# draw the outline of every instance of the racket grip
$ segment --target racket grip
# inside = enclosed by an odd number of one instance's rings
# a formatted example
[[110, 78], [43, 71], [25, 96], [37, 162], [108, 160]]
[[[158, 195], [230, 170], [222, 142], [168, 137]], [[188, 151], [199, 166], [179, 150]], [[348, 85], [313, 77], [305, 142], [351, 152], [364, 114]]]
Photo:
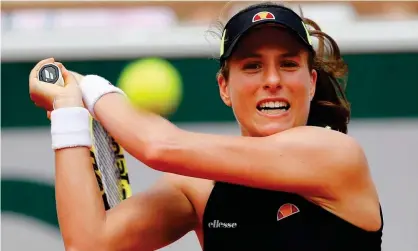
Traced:
[[38, 76], [38, 80], [44, 82], [61, 86], [64, 86], [64, 82], [61, 71], [59, 67], [53, 63], [50, 63], [43, 65], [39, 71]]

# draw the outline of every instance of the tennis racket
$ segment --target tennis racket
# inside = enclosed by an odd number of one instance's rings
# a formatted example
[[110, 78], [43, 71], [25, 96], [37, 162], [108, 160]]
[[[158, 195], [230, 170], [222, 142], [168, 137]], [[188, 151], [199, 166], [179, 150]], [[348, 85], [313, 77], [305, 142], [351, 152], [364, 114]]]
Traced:
[[[122, 148], [97, 120], [90, 116], [90, 125], [93, 145], [90, 150], [90, 154], [92, 163], [92, 167], [94, 171], [106, 210], [114, 207], [122, 201], [130, 197], [132, 193], [130, 185], [127, 167], [123, 148]], [[62, 86], [64, 86], [64, 82], [59, 67], [54, 64], [46, 64], [39, 70], [38, 79], [41, 81]]]

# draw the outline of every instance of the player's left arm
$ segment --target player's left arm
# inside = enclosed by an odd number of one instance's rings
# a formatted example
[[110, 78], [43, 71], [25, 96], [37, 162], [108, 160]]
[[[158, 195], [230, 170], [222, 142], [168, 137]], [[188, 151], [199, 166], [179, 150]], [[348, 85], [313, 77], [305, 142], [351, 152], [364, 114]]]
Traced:
[[266, 189], [278, 190], [299, 193], [314, 196], [333, 197], [334, 186], [340, 186], [367, 173], [367, 161], [360, 146], [350, 137], [344, 134], [323, 128], [313, 127], [300, 127], [292, 129], [267, 137], [250, 137], [215, 135], [196, 133], [182, 130], [160, 116], [136, 109], [127, 102], [124, 97], [118, 94], [111, 93], [104, 96], [96, 103], [94, 110], [98, 118], [105, 127], [129, 153], [153, 169], [188, 176], [227, 182]]

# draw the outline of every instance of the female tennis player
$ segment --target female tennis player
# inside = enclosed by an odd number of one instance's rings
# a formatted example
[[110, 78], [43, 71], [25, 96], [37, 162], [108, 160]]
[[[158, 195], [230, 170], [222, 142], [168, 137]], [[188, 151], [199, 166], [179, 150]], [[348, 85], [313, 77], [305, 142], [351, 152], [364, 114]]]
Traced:
[[[369, 170], [367, 160], [361, 146], [346, 133], [350, 114], [349, 106], [338, 78], [344, 76], [346, 69], [337, 45], [332, 38], [322, 32], [314, 22], [304, 19], [288, 8], [270, 2], [249, 6], [231, 18], [222, 31], [220, 70], [217, 77], [221, 99], [232, 109], [242, 132], [242, 136], [221, 136], [184, 131], [160, 116], [132, 107], [120, 89], [108, 84], [107, 80], [98, 76], [88, 75], [79, 82], [61, 65], [66, 87], [60, 87], [36, 81], [36, 75], [41, 65], [54, 62], [53, 58], [44, 60], [34, 67], [30, 80], [30, 96], [36, 104], [52, 112], [53, 141], [61, 147], [55, 147], [57, 205], [60, 227], [67, 250], [156, 250], [175, 241], [190, 231], [195, 231], [203, 250], [333, 250], [381, 250], [383, 222], [378, 195]], [[147, 191], [133, 196], [108, 212], [104, 210], [89, 156], [90, 139], [84, 128], [88, 127], [88, 112], [96, 117], [128, 152], [149, 167], [166, 173], [160, 181]], [[310, 36], [318, 37], [319, 49], [315, 50]], [[326, 43], [331, 47], [331, 55], [324, 50]]]

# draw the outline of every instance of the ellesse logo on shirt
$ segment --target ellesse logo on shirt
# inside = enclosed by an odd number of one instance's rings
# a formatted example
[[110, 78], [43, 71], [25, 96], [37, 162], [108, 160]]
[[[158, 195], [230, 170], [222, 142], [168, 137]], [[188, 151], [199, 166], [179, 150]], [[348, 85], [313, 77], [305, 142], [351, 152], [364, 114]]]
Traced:
[[208, 222], [208, 227], [211, 228], [235, 228], [237, 227], [237, 223], [233, 222], [222, 222], [218, 220], [215, 220], [213, 221], [209, 223]]

